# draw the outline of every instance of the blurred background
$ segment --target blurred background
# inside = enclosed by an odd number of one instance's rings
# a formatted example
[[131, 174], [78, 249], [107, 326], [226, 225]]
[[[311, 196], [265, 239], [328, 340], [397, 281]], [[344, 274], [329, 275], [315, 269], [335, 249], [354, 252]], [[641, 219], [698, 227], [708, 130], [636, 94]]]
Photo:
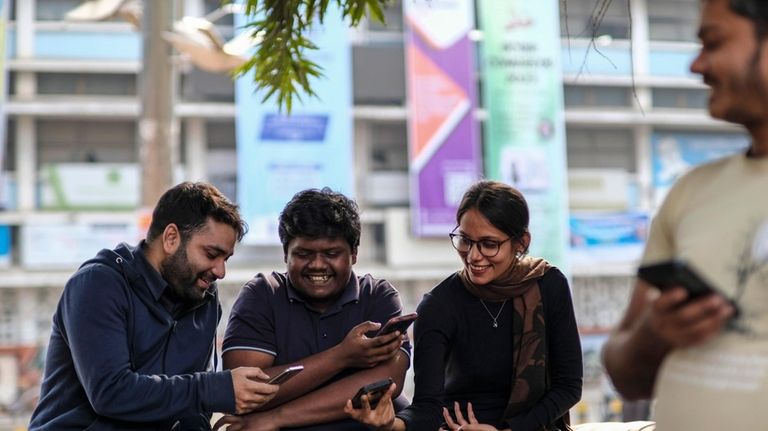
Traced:
[[[651, 217], [674, 179], [692, 166], [745, 148], [748, 141], [739, 130], [707, 117], [707, 88], [687, 70], [698, 48], [696, 37], [699, 0], [637, 0], [607, 3], [601, 0], [538, 1], [511, 11], [490, 0], [464, 3], [467, 12], [452, 17], [395, 0], [385, 12], [386, 25], [367, 20], [354, 30], [330, 20], [316, 35], [320, 48], [312, 57], [324, 68], [325, 77], [315, 83], [320, 98], [294, 102], [292, 117], [283, 117], [273, 101], [262, 102], [249, 76], [233, 80], [230, 72], [249, 52], [233, 42], [246, 19], [213, 0], [129, 1], [41, 0], [0, 0], [0, 48], [0, 254], [0, 429], [23, 430], [37, 398], [52, 314], [65, 281], [80, 263], [104, 247], [138, 241], [147, 225], [147, 185], [168, 182], [147, 166], [146, 155], [159, 148], [165, 151], [169, 180], [208, 180], [241, 205], [252, 230], [237, 250], [220, 285], [225, 317], [242, 284], [259, 271], [283, 270], [282, 249], [275, 243], [277, 213], [296, 190], [327, 185], [355, 197], [363, 214], [363, 235], [356, 271], [388, 279], [400, 290], [406, 313], [414, 310], [423, 294], [461, 265], [447, 239], [457, 198], [471, 180], [484, 176], [509, 181], [525, 191], [532, 208], [533, 253], [551, 258], [569, 275], [584, 349], [585, 393], [572, 415], [575, 421], [622, 419], [622, 406], [601, 371], [598, 349], [624, 309]], [[534, 32], [508, 40], [522, 26]], [[166, 28], [151, 27], [150, 14]], [[494, 28], [493, 15], [507, 20]], [[434, 9], [451, 2], [432, 0]], [[143, 46], [163, 47], [150, 54]]]

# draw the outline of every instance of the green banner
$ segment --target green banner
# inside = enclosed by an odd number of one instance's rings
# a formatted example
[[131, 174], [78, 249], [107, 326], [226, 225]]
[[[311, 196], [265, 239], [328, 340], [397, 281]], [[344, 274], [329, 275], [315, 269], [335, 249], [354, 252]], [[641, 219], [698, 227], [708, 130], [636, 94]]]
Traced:
[[542, 256], [568, 273], [568, 220], [567, 171], [563, 111], [562, 72], [560, 60], [559, 11], [558, 0], [479, 0], [480, 27], [483, 33], [481, 48], [485, 106], [488, 113], [485, 131], [486, 176], [514, 185], [525, 194], [531, 213], [530, 231], [532, 235], [531, 254]]

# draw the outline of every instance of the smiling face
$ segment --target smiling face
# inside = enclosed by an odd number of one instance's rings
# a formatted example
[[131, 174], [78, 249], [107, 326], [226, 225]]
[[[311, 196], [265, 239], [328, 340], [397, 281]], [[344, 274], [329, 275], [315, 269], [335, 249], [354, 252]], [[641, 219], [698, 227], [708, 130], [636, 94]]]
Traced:
[[737, 14], [730, 8], [728, 0], [707, 0], [703, 4], [699, 34], [702, 45], [701, 51], [691, 65], [691, 72], [702, 75], [704, 82], [711, 87], [709, 102], [709, 111], [713, 117], [750, 127], [763, 122], [768, 116], [768, 109], [765, 102], [768, 92], [765, 76], [768, 71], [765, 60], [768, 54], [764, 52], [766, 44], [757, 39], [753, 22], [749, 19]]
[[172, 253], [160, 263], [160, 273], [168, 283], [174, 294], [182, 302], [193, 305], [203, 300], [205, 293], [213, 282], [224, 277], [226, 272], [225, 265], [229, 257], [233, 254], [236, 237], [235, 230], [229, 225], [217, 222], [209, 218], [206, 224], [202, 229], [192, 232], [186, 240], [180, 241], [168, 250]]
[[517, 260], [516, 254], [525, 250], [524, 246], [514, 239], [506, 241], [509, 236], [493, 225], [476, 208], [471, 208], [462, 215], [456, 232], [473, 241], [479, 241], [488, 240], [498, 242], [504, 241], [499, 247], [498, 253], [494, 256], [488, 257], [480, 253], [476, 244], [467, 252], [458, 252], [461, 258], [470, 279], [475, 285], [485, 285], [501, 277]]
[[356, 250], [352, 250], [349, 244], [342, 238], [320, 238], [312, 239], [304, 237], [296, 237], [289, 242], [285, 258], [289, 278], [297, 293], [313, 308], [323, 311], [335, 302], [343, 292], [350, 278], [352, 271], [352, 267], [356, 262]]

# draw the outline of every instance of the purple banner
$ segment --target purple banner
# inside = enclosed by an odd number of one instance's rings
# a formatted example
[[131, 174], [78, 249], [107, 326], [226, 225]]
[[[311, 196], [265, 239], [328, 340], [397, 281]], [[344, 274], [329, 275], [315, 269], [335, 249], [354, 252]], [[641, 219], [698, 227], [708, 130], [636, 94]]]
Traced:
[[446, 236], [456, 225], [455, 214], [460, 198], [469, 185], [481, 176], [481, 159], [478, 126], [473, 114], [477, 102], [474, 72], [474, 49], [468, 35], [474, 24], [473, 2], [469, 0], [410, 0], [405, 2], [407, 63], [406, 68], [409, 114], [409, 157], [410, 165], [412, 224], [414, 234], [420, 236]]

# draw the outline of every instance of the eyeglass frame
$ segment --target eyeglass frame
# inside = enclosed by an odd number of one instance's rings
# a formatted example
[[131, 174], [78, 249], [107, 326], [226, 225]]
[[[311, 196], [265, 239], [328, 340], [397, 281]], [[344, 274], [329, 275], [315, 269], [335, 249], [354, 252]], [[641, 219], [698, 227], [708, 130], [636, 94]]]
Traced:
[[[460, 233], [455, 233], [455, 231], [448, 234], [452, 245], [457, 252], [462, 253], [470, 253], [473, 247], [477, 244], [477, 249], [479, 253], [483, 256], [487, 258], [492, 258], [498, 255], [502, 244], [513, 239], [513, 237], [511, 236], [501, 241], [490, 239], [473, 240]], [[492, 255], [489, 255], [483, 252], [483, 247], [478, 244], [484, 241], [496, 243], [496, 253]], [[454, 237], [461, 237], [470, 244], [469, 248], [465, 251], [459, 250], [454, 242]]]

